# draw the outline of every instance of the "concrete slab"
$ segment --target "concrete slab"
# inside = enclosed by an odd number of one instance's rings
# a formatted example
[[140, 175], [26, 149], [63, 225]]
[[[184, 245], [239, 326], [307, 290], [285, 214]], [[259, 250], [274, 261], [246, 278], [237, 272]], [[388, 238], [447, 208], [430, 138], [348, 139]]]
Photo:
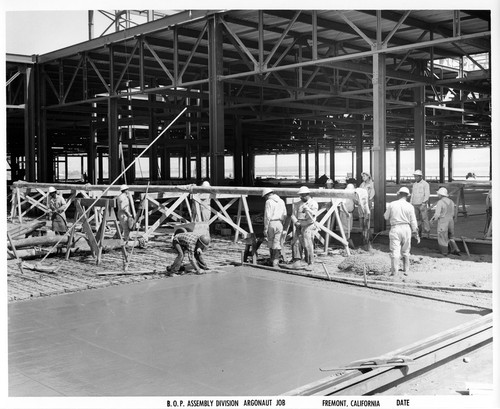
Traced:
[[318, 368], [327, 365], [341, 365], [355, 360], [381, 355], [477, 317], [482, 311], [448, 304], [384, 293], [246, 267], [234, 267], [218, 274], [174, 277], [168, 280], [155, 280], [9, 304], [9, 396], [208, 396], [277, 395], [324, 377]]

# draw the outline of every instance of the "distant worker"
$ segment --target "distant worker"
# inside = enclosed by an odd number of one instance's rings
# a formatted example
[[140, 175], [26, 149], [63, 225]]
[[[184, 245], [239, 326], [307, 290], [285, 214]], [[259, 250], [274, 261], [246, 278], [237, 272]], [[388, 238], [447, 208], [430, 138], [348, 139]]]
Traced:
[[[207, 222], [210, 220], [211, 216], [211, 210], [210, 206], [211, 198], [211, 194], [209, 193], [199, 193], [198, 196], [200, 212], [200, 218], [202, 222]], [[201, 187], [210, 188], [211, 186], [208, 180], [206, 180], [202, 182]]]
[[326, 189], [333, 189], [334, 187], [334, 181], [330, 178], [329, 177], [326, 181], [325, 186]]
[[208, 270], [208, 267], [202, 256], [203, 251], [207, 249], [210, 243], [210, 237], [207, 235], [200, 235], [190, 232], [183, 232], [177, 234], [173, 237], [172, 244], [173, 249], [177, 252], [177, 256], [173, 263], [170, 267], [167, 267], [167, 272], [171, 274], [178, 274], [181, 269], [185, 254], [187, 254], [190, 262], [197, 274], [202, 274], [201, 269]]
[[134, 206], [132, 198], [129, 193], [129, 188], [126, 184], [120, 186], [121, 194], [117, 198], [118, 217], [122, 231], [123, 239], [125, 242], [129, 240], [130, 232], [134, 226], [134, 217], [133, 212]]
[[486, 222], [485, 226], [484, 231], [485, 238], [491, 238], [491, 232], [492, 212], [492, 190], [490, 189], [487, 194], [486, 197]]
[[283, 225], [287, 214], [285, 202], [270, 188], [265, 188], [261, 196], [265, 198], [264, 225], [264, 236], [267, 237], [271, 263], [274, 268], [278, 266], [281, 254], [281, 237], [283, 230]]
[[[453, 254], [460, 255], [459, 249], [454, 239], [454, 222], [455, 204], [449, 197], [448, 190], [444, 187], [440, 187], [437, 192], [438, 196], [438, 201], [435, 208], [435, 213], [429, 222], [434, 223], [437, 219], [437, 229], [438, 243], [440, 251], [443, 255]], [[449, 253], [449, 246], [451, 250]]]
[[316, 217], [319, 207], [317, 202], [311, 197], [309, 188], [307, 186], [303, 186], [299, 189], [298, 194], [302, 203], [298, 206], [297, 215], [292, 215], [292, 221], [296, 227], [300, 231], [299, 236], [304, 252], [305, 262], [310, 266], [314, 263], [314, 238], [316, 230]]
[[407, 200], [410, 193], [408, 187], [401, 187], [397, 193], [397, 200], [388, 204], [384, 217], [390, 223], [390, 231], [389, 235], [391, 258], [391, 276], [398, 276], [399, 266], [401, 255], [403, 260], [403, 271], [408, 274], [410, 263], [411, 239], [412, 235], [417, 239], [417, 243], [421, 243], [418, 235], [418, 231], [414, 208]]
[[359, 187], [364, 189], [367, 191], [370, 208], [373, 208], [373, 204], [375, 193], [374, 183], [370, 173], [369, 173], [365, 171], [361, 173], [361, 176], [363, 181], [360, 185]]
[[52, 222], [52, 229], [56, 235], [64, 235], [67, 231], [67, 222], [65, 213], [66, 207], [66, 202], [62, 195], [58, 194], [57, 189], [51, 186], [48, 190], [48, 197], [47, 204], [50, 211], [49, 216]]
[[[339, 215], [346, 239], [347, 239], [350, 247], [354, 249], [354, 244], [351, 238], [351, 234], [353, 226], [353, 213], [355, 208], [355, 204], [353, 199], [343, 199], [340, 205], [340, 210]], [[355, 191], [355, 186], [352, 184], [347, 184], [345, 190], [354, 193]]]
[[430, 188], [428, 183], [423, 178], [422, 170], [415, 170], [414, 177], [415, 182], [413, 183], [410, 202], [414, 207], [420, 234], [421, 238], [424, 233], [429, 237], [430, 227], [428, 215], [428, 210], [430, 194]]

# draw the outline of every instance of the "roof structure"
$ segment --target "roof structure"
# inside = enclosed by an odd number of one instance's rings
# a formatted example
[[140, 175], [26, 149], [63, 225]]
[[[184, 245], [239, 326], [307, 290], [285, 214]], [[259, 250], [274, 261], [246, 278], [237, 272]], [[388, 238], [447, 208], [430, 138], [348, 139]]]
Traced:
[[[49, 151], [89, 155], [93, 161], [100, 154], [109, 156], [110, 176], [117, 175], [121, 155], [127, 162], [172, 120], [183, 107], [188, 106], [187, 114], [175, 123], [151, 155], [161, 156], [167, 146], [170, 157], [211, 157], [212, 168], [220, 168], [220, 158], [229, 154], [242, 159], [237, 165], [244, 168], [234, 176], [245, 183], [245, 157], [256, 154], [335, 150], [385, 149], [428, 148], [491, 146], [491, 57], [490, 10], [192, 10], [163, 15], [158, 19], [26, 60], [12, 55], [7, 56], [7, 81], [8, 153], [13, 156], [37, 157], [39, 162], [27, 165], [28, 180], [50, 181], [52, 165]], [[130, 154], [116, 153], [124, 147]]]

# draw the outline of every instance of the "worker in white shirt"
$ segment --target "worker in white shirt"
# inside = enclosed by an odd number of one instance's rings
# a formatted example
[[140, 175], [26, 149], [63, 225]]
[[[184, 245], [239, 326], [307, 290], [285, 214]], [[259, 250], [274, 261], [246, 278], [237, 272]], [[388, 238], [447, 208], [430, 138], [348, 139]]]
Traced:
[[438, 196], [438, 201], [436, 206], [434, 215], [429, 222], [434, 223], [437, 219], [437, 232], [439, 249], [443, 255], [449, 254], [448, 246], [451, 248], [450, 254], [460, 255], [459, 249], [454, 239], [454, 222], [455, 204], [449, 197], [448, 190], [444, 187], [440, 187], [437, 192]]
[[405, 274], [409, 271], [410, 261], [411, 239], [412, 235], [417, 239], [417, 243], [421, 243], [418, 234], [417, 222], [414, 209], [412, 205], [408, 203], [407, 198], [410, 194], [408, 187], [401, 187], [397, 193], [398, 199], [388, 204], [384, 217], [391, 225], [389, 234], [391, 258], [391, 276], [398, 276], [400, 256], [403, 260], [403, 270]]
[[307, 186], [303, 186], [299, 189], [298, 194], [302, 203], [299, 205], [297, 215], [292, 215], [292, 221], [296, 227], [300, 232], [299, 236], [303, 247], [305, 260], [309, 267], [311, 267], [314, 261], [314, 238], [316, 230], [316, 216], [319, 208], [318, 204], [311, 196], [309, 188]]
[[[354, 244], [351, 238], [351, 233], [353, 226], [353, 213], [355, 208], [355, 204], [353, 199], [343, 199], [339, 207], [339, 215], [343, 230], [350, 247], [354, 249]], [[347, 184], [345, 191], [355, 192], [355, 188], [354, 184]]]
[[278, 266], [281, 253], [281, 237], [283, 230], [283, 224], [287, 214], [285, 202], [270, 188], [265, 188], [262, 193], [262, 197], [266, 200], [265, 204], [264, 221], [264, 236], [267, 237], [270, 254], [270, 258], [273, 268]]
[[429, 237], [430, 227], [428, 215], [428, 210], [430, 194], [430, 188], [428, 183], [423, 178], [422, 171], [417, 169], [413, 174], [415, 182], [413, 182], [410, 202], [414, 207], [420, 235], [422, 237], [424, 233]]
[[117, 198], [118, 217], [122, 231], [124, 241], [128, 241], [130, 232], [134, 225], [133, 206], [133, 201], [129, 194], [129, 188], [126, 184], [120, 186], [121, 194]]

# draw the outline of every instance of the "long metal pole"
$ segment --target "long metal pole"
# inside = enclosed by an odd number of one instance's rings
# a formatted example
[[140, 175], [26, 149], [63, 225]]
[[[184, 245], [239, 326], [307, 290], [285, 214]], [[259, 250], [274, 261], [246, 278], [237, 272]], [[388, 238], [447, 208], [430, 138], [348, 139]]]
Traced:
[[98, 196], [86, 210], [75, 222], [71, 228], [63, 235], [62, 234], [58, 241], [43, 258], [40, 262], [41, 263], [46, 259], [62, 240], [71, 230], [75, 228], [76, 224], [88, 213], [101, 197], [105, 195], [116, 182], [132, 167], [139, 158], [143, 156], [148, 149], [174, 124], [184, 113], [188, 109], [185, 107], [176, 117], [145, 149], [124, 169], [114, 180], [110, 185], [106, 187], [102, 193]]

